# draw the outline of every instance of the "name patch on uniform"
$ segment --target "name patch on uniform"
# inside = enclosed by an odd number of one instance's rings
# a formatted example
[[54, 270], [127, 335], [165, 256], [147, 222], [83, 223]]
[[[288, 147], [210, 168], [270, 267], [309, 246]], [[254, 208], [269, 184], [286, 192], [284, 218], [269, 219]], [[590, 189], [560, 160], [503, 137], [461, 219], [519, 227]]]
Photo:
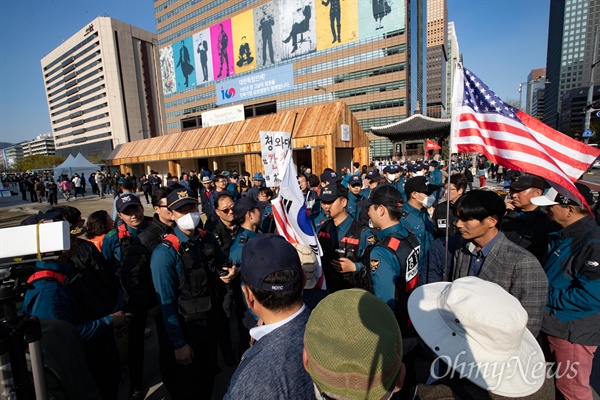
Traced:
[[378, 259], [370, 259], [370, 263], [371, 273], [373, 273], [374, 274], [377, 270], [380, 264], [380, 260]]
[[593, 267], [598, 267], [599, 265], [600, 264], [596, 261], [591, 260], [587, 260], [585, 263], [586, 266]]
[[407, 257], [406, 262], [406, 276], [405, 281], [408, 282], [416, 276], [418, 272], [418, 266], [420, 250], [420, 246], [416, 246]]
[[445, 228], [447, 225], [447, 220], [445, 219], [439, 219], [438, 222], [438, 228]]

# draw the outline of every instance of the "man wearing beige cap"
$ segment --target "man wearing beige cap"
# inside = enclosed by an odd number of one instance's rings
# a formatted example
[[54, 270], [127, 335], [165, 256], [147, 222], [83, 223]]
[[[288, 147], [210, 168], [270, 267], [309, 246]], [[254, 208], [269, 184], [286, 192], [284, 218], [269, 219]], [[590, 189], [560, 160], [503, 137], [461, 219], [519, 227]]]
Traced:
[[[592, 394], [589, 384], [593, 358], [600, 341], [600, 229], [586, 207], [580, 205], [575, 201], [559, 193], [555, 189], [551, 189], [543, 196], [533, 198], [531, 203], [546, 207], [550, 219], [563, 227], [557, 232], [550, 234], [548, 251], [544, 259], [543, 266], [549, 281], [549, 290], [542, 325], [542, 331], [546, 337], [551, 353], [559, 365], [571, 365], [576, 371], [575, 376], [556, 375], [556, 387], [566, 399], [592, 399]], [[589, 187], [581, 183], [575, 183], [576, 188], [588, 204], [593, 204], [593, 195]]]

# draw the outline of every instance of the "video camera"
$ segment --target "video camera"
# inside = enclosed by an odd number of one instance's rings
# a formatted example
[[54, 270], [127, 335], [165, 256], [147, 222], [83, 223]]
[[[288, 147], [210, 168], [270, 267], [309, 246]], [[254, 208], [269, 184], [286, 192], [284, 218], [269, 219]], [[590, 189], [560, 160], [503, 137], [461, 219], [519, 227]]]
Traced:
[[[27, 278], [36, 271], [35, 262], [58, 258], [64, 250], [69, 250], [71, 245], [69, 224], [65, 221], [47, 222], [40, 216], [36, 224], [0, 229], [0, 303], [2, 310], [0, 317], [0, 362], [3, 366], [0, 370], [0, 392], [9, 398], [26, 399], [47, 399], [41, 345], [41, 327], [39, 319], [34, 317], [29, 318], [17, 312], [17, 304], [21, 299], [21, 294], [27, 290]], [[27, 365], [25, 343], [29, 349], [32, 373], [30, 374]]]

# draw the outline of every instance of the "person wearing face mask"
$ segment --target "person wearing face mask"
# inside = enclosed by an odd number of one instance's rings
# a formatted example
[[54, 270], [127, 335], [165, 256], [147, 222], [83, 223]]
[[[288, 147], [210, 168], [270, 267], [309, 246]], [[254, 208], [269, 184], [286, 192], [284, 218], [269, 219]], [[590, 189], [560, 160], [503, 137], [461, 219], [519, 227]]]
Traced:
[[197, 197], [189, 190], [181, 189], [172, 191], [168, 196], [166, 204], [176, 224], [172, 234], [167, 235], [154, 251], [150, 263], [152, 278], [162, 316], [162, 324], [157, 325], [159, 348], [159, 364], [163, 373], [163, 381], [172, 399], [211, 398], [217, 366], [218, 332], [222, 320], [225, 316], [222, 306], [225, 286], [237, 275], [237, 267], [226, 267], [226, 258], [212, 235], [198, 228], [200, 217]]
[[[407, 200], [402, 209], [402, 216], [400, 221], [403, 226], [414, 234], [418, 238], [421, 245], [421, 254], [426, 254], [430, 245], [434, 239], [435, 227], [429, 216], [427, 209], [432, 206], [435, 197], [431, 195], [440, 187], [428, 183], [426, 177], [422, 176], [417, 176], [408, 180], [405, 185], [405, 189]], [[421, 257], [419, 267], [421, 272], [423, 261], [423, 257]]]
[[166, 235], [172, 233], [175, 223], [172, 217], [172, 213], [167, 209], [167, 197], [174, 189], [162, 187], [152, 192], [152, 204], [155, 212], [151, 224], [132, 240], [128, 251], [123, 259], [121, 271], [121, 282], [128, 296], [126, 310], [134, 314], [129, 324], [128, 347], [128, 357], [130, 381], [129, 399], [144, 399], [145, 391], [142, 384], [144, 364], [144, 337], [147, 319], [149, 315], [156, 319], [160, 317], [150, 270], [150, 261], [153, 250], [157, 247]]

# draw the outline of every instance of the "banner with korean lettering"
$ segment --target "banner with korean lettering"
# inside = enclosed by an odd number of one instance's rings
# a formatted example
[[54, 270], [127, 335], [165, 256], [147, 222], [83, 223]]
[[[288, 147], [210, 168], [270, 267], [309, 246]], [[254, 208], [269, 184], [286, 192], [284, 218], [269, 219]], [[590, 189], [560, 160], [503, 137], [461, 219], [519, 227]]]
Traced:
[[265, 182], [267, 186], [279, 186], [283, 172], [285, 157], [288, 150], [291, 150], [291, 133], [285, 132], [260, 131], [261, 149], [262, 160], [264, 171]]
[[294, 88], [293, 64], [287, 64], [283, 66], [274, 68], [264, 71], [220, 82], [215, 86], [217, 106], [246, 100], [287, 91]]

